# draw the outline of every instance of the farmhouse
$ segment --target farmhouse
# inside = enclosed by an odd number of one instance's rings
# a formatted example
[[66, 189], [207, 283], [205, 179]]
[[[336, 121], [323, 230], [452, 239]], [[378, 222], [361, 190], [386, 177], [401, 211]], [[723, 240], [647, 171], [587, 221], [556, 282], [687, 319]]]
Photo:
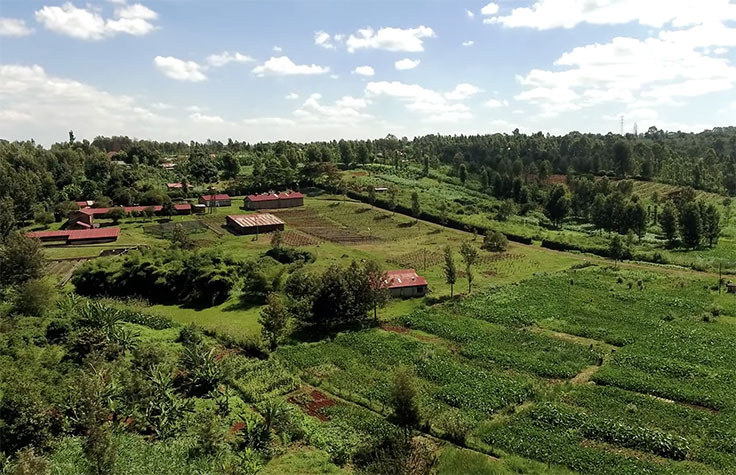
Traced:
[[228, 215], [226, 218], [226, 226], [232, 231], [237, 234], [256, 234], [273, 232], [277, 230], [284, 231], [284, 221], [271, 214], [265, 213], [256, 213], [245, 215]]
[[90, 208], [86, 208], [83, 210], [77, 211], [70, 216], [69, 220], [65, 223], [64, 228], [69, 230], [76, 229], [90, 229], [95, 228], [99, 226], [94, 223], [94, 215], [90, 213], [86, 213], [87, 209], [92, 209]]
[[732, 293], [736, 294], [736, 283], [732, 282], [733, 281], [728, 281], [726, 284], [727, 293]]
[[175, 203], [173, 206], [177, 214], [191, 214], [192, 212], [192, 205], [189, 203]]
[[423, 296], [427, 293], [428, 285], [426, 279], [418, 275], [414, 269], [399, 269], [386, 272], [387, 277], [385, 283], [392, 297], [408, 297]]
[[217, 194], [215, 195], [203, 195], [199, 197], [199, 203], [203, 204], [207, 207], [227, 207], [231, 205], [231, 199], [229, 195], [225, 194]]
[[304, 202], [303, 201], [304, 197], [302, 193], [296, 192], [282, 192], [280, 193], [276, 193], [252, 195], [247, 196], [244, 201], [244, 209], [249, 209], [253, 210], [260, 209], [272, 209], [287, 208], [303, 206]]
[[95, 244], [99, 243], [112, 242], [116, 241], [120, 233], [120, 228], [110, 227], [111, 228], [88, 229], [76, 230], [48, 231], [28, 232], [27, 237], [36, 238], [43, 242], [58, 242], [70, 245], [89, 244]]

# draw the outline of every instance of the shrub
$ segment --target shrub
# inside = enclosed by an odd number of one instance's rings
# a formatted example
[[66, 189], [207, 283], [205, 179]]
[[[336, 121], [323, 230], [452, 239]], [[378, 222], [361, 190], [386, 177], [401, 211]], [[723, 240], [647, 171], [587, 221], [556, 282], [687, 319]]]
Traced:
[[481, 247], [486, 250], [493, 252], [502, 252], [507, 250], [508, 246], [508, 240], [504, 234], [497, 231], [488, 231], [484, 237], [482, 246]]
[[298, 250], [293, 248], [283, 247], [274, 247], [265, 253], [265, 255], [270, 257], [283, 264], [290, 264], [299, 261], [306, 263], [313, 262], [315, 259], [312, 253], [304, 250]]

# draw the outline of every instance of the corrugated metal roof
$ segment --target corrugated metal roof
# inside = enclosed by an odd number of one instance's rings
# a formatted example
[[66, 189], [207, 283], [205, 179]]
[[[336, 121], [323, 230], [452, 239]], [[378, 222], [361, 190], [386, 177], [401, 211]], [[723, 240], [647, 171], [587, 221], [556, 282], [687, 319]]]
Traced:
[[[120, 207], [127, 213], [135, 211], [142, 211], [149, 208], [153, 208], [154, 212], [159, 212], [163, 209], [161, 205], [138, 206]], [[113, 208], [85, 208], [78, 211], [90, 215], [104, 215], [109, 213]]]
[[399, 269], [399, 270], [386, 271], [387, 277], [385, 283], [387, 284], [389, 289], [419, 286], [424, 286], [428, 284], [425, 278], [418, 275], [414, 269]]
[[225, 194], [218, 194], [216, 195], [202, 195], [200, 198], [205, 201], [213, 201], [229, 200], [231, 199], [229, 195]]
[[284, 199], [292, 199], [303, 198], [303, 194], [299, 192], [282, 192], [278, 193], [262, 194], [252, 195], [248, 195], [247, 199], [252, 202], [274, 201]]
[[38, 231], [25, 233], [27, 237], [36, 238], [45, 238], [64, 237], [68, 237], [71, 231], [67, 230], [61, 230], [57, 231]]
[[74, 241], [92, 239], [117, 238], [120, 233], [120, 228], [114, 227], [107, 227], [109, 228], [104, 228], [80, 230], [74, 230], [69, 232], [68, 241]]
[[184, 203], [182, 204], [174, 204], [174, 208], [177, 210], [191, 210], [192, 205], [188, 203]]
[[284, 224], [284, 221], [271, 214], [265, 213], [254, 213], [256, 214], [240, 215], [230, 215], [226, 217], [242, 227], [251, 227], [273, 225]]

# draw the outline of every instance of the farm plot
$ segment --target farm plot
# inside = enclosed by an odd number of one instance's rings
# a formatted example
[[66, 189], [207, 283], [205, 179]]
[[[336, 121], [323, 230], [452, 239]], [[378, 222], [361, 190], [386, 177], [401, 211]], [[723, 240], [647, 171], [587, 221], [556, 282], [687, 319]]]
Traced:
[[378, 240], [375, 237], [363, 235], [337, 222], [326, 217], [312, 209], [293, 209], [291, 210], [278, 211], [276, 214], [287, 223], [288, 226], [292, 226], [296, 228], [300, 231], [315, 237], [315, 238], [343, 245], [356, 245], [369, 243]]
[[57, 276], [59, 279], [59, 284], [62, 285], [69, 281], [74, 270], [83, 263], [93, 259], [91, 258], [66, 258], [62, 259], [50, 260], [46, 268], [46, 272], [48, 275]]
[[[187, 221], [182, 221], [172, 222], [143, 226], [144, 232], [153, 236], [160, 238], [167, 238], [171, 236], [176, 226], [180, 226], [186, 234], [194, 234], [207, 232], [208, 227], [203, 222], [196, 220], [189, 220]], [[222, 223], [222, 218], [218, 216], [218, 222]]]
[[282, 233], [282, 241], [285, 245], [294, 247], [311, 246], [317, 245], [323, 242], [323, 240], [313, 236], [299, 232], [287, 230]]
[[403, 268], [411, 268], [421, 270], [436, 266], [444, 262], [444, 257], [443, 253], [426, 249], [420, 249], [389, 259], [388, 262], [399, 266]]

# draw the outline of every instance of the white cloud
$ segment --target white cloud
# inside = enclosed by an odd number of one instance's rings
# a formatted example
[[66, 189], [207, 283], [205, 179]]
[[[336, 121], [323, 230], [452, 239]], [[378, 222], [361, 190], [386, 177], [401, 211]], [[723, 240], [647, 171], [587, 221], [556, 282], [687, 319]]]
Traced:
[[414, 60], [408, 58], [404, 58], [406, 59], [399, 60], [394, 63], [395, 69], [400, 70], [408, 70], [416, 68], [420, 63], [420, 59]]
[[736, 39], [729, 35], [736, 30], [712, 24], [709, 29], [701, 26], [673, 31], [661, 31], [658, 36], [644, 39], [617, 37], [604, 44], [592, 44], [575, 48], [561, 55], [553, 64], [558, 67], [553, 70], [534, 69], [517, 79], [527, 89], [518, 95], [516, 99], [539, 105], [545, 118], [564, 112], [605, 103], [622, 103], [639, 108], [658, 103], [678, 104], [682, 99], [719, 91], [732, 90], [736, 84], [736, 67], [731, 66], [727, 58], [712, 56], [698, 50], [702, 47], [729, 44]]
[[290, 100], [294, 100], [299, 98], [299, 96], [297, 93], [291, 92], [285, 96], [285, 99]]
[[461, 101], [466, 99], [482, 91], [481, 89], [471, 84], [466, 83], [462, 83], [457, 85], [453, 91], [444, 94], [445, 98], [452, 100]]
[[140, 4], [126, 5], [115, 9], [114, 19], [105, 19], [96, 11], [92, 9], [78, 8], [68, 1], [61, 6], [45, 6], [35, 12], [35, 19], [47, 29], [61, 34], [80, 39], [89, 40], [98, 40], [121, 33], [137, 36], [148, 34], [156, 28], [151, 22], [159, 17], [156, 12]]
[[423, 114], [422, 120], [430, 122], [455, 122], [473, 118], [473, 115], [465, 104], [450, 101], [468, 97], [469, 90], [475, 86], [460, 83], [453, 91], [443, 94], [415, 84], [407, 84], [396, 81], [391, 82], [381, 81], [367, 83], [365, 90], [365, 95], [370, 98], [383, 96], [397, 99], [406, 104], [406, 108], [411, 111]]
[[363, 66], [359, 66], [354, 69], [352, 73], [363, 76], [373, 76], [375, 73], [374, 69], [370, 66], [365, 65]]
[[223, 53], [209, 55], [207, 58], [207, 63], [214, 67], [220, 67], [228, 64], [232, 62], [246, 63], [247, 62], [252, 62], [255, 60], [251, 57], [237, 52], [232, 53], [227, 51], [221, 52]]
[[314, 44], [323, 48], [328, 49], [335, 49], [335, 45], [331, 43], [331, 36], [329, 33], [322, 31], [317, 31], [314, 35]]
[[481, 10], [481, 14], [486, 16], [495, 15], [499, 10], [499, 5], [495, 3], [491, 2], [484, 6]]
[[467, 47], [474, 45], [475, 42], [472, 40], [468, 40], [463, 42], [462, 41], [462, 46]]
[[283, 50], [280, 46], [276, 45], [272, 48], [273, 51], [279, 53], [283, 51]]
[[0, 17], [0, 36], [20, 37], [29, 35], [33, 33], [33, 29], [27, 26], [24, 20], [21, 19], [7, 18]]
[[221, 124], [226, 121], [221, 117], [216, 115], [206, 115], [199, 112], [195, 112], [191, 114], [190, 113], [189, 118], [193, 121], [198, 123], [213, 124]]
[[464, 11], [466, 12], [466, 16], [470, 19], [473, 19], [475, 15], [471, 10], [467, 9]]
[[648, 0], [643, 2], [639, 0], [539, 0], [530, 7], [515, 8], [507, 16], [498, 16], [484, 20], [488, 23], [497, 23], [507, 27], [528, 27], [542, 30], [554, 28], [572, 28], [581, 23], [598, 24], [622, 24], [632, 22], [637, 22], [642, 25], [660, 28], [667, 24], [677, 27], [682, 27], [717, 21], [736, 20], [736, 4], [728, 0], [699, 0], [695, 2], [691, 0]]
[[722, 47], [718, 47], [713, 50], [713, 54], [717, 55], [721, 55], [726, 53], [728, 52], [728, 48]]
[[320, 102], [322, 98], [321, 94], [315, 93], [307, 98], [300, 108], [294, 111], [294, 116], [301, 122], [316, 124], [320, 124], [329, 127], [341, 127], [347, 124], [355, 124], [372, 117], [363, 111], [368, 105], [367, 101], [364, 99], [345, 96], [335, 102], [331, 105], [325, 105]]
[[154, 64], [158, 70], [168, 77], [180, 81], [201, 82], [207, 79], [206, 75], [202, 72], [202, 66], [194, 61], [187, 61], [169, 56], [168, 57], [156, 56], [154, 59]]
[[508, 101], [504, 100], [503, 101], [495, 99], [490, 99], [484, 103], [484, 107], [489, 108], [499, 108], [506, 107], [509, 105]]
[[296, 75], [317, 75], [329, 72], [329, 67], [324, 67], [313, 64], [311, 65], [297, 65], [287, 56], [272, 57], [263, 64], [253, 69], [253, 73], [259, 76], [273, 75], [277, 76]]
[[397, 52], [420, 52], [424, 50], [423, 45], [423, 39], [435, 37], [435, 33], [431, 28], [424, 26], [420, 26], [415, 28], [406, 29], [387, 27], [375, 31], [370, 27], [358, 30], [355, 34], [351, 34], [346, 41], [348, 51], [352, 53], [359, 49], [376, 49]]
[[123, 132], [133, 136], [154, 127], [165, 128], [171, 125], [162, 117], [131, 97], [113, 94], [74, 80], [50, 75], [40, 66], [0, 65], [0, 101], [3, 105], [3, 118], [8, 120], [0, 120], [0, 136], [32, 138], [45, 144], [62, 138], [70, 128], [74, 130], [78, 137], [93, 137], [97, 135], [115, 135]]

